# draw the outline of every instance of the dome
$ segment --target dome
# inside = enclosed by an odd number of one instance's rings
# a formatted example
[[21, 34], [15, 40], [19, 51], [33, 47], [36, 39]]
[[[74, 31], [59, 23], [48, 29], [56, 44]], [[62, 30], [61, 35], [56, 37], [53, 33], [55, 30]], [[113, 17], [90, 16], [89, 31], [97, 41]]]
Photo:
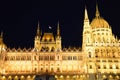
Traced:
[[108, 22], [104, 19], [100, 17], [96, 17], [92, 20], [91, 25], [92, 29], [97, 28], [109, 28], [109, 26]]
[[101, 17], [100, 16], [99, 9], [98, 11], [98, 6], [96, 4], [96, 13], [95, 18], [92, 20], [91, 25], [92, 29], [97, 28], [109, 28], [109, 25], [107, 21]]
[[43, 41], [54, 41], [54, 38], [53, 33], [44, 33], [42, 40]]

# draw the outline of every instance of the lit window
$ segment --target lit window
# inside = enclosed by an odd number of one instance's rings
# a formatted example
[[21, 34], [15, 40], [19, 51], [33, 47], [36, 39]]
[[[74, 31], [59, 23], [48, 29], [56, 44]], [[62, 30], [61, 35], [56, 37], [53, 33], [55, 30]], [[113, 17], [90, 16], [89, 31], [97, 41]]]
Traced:
[[95, 60], [98, 62], [100, 62], [100, 60]]
[[77, 56], [73, 56], [73, 60], [77, 60]]
[[82, 56], [78, 56], [78, 60], [82, 60], [84, 58]]
[[68, 56], [68, 60], [72, 60], [72, 56]]
[[102, 62], [106, 62], [106, 60], [102, 60]]
[[39, 56], [39, 60], [43, 60], [43, 56]]
[[112, 62], [112, 60], [108, 60], [108, 62]]
[[54, 60], [56, 58], [54, 56], [50, 56], [50, 60]]

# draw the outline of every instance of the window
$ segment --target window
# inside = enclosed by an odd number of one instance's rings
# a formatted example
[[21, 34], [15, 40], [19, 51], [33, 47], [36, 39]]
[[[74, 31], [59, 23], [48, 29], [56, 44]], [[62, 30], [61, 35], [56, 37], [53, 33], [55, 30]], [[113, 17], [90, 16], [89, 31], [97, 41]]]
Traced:
[[100, 60], [95, 60], [98, 62], [100, 62]]
[[90, 65], [90, 69], [92, 69], [92, 65]]
[[89, 60], [89, 62], [92, 62], [92, 60]]
[[45, 42], [47, 42], [47, 39], [44, 39]]
[[78, 56], [78, 60], [82, 60], [84, 58], [82, 56]]
[[118, 65], [116, 65], [116, 69], [119, 69]]
[[114, 60], [114, 62], [118, 62], [118, 60]]
[[34, 60], [36, 60], [36, 56], [34, 56]]
[[45, 56], [45, 60], [49, 60], [49, 56]]
[[45, 56], [44, 59], [45, 60], [49, 60], [49, 56]]
[[52, 40], [53, 39], [49, 39], [50, 43]]
[[51, 71], [53, 71], [53, 68], [51, 68]]
[[39, 60], [43, 60], [43, 56], [39, 56]]
[[100, 65], [98, 65], [98, 69], [100, 69]]
[[44, 68], [41, 68], [41, 72], [43, 69]]
[[68, 60], [72, 60], [72, 56], [68, 56]]
[[106, 69], [106, 66], [104, 64], [103, 68]]
[[54, 60], [56, 58], [54, 56], [50, 56], [50, 60]]
[[110, 65], [110, 69], [112, 69], [112, 65]]
[[97, 58], [98, 56], [97, 52], [95, 57]]
[[49, 47], [47, 47], [45, 48], [47, 52], [49, 51]]
[[51, 52], [54, 52], [55, 50], [55, 48], [53, 46], [51, 49]]
[[61, 69], [57, 68], [57, 72], [60, 72], [60, 70]]
[[102, 60], [102, 62], [106, 62], [106, 60]]
[[10, 60], [15, 60], [15, 56], [11, 56]]
[[95, 53], [98, 53], [99, 51], [99, 49], [95, 49]]
[[77, 60], [77, 56], [73, 56], [73, 60]]
[[25, 56], [21, 56], [21, 60], [25, 60]]
[[91, 58], [91, 52], [89, 52], [89, 58]]
[[58, 61], [59, 60], [59, 56], [57, 56]]
[[20, 60], [20, 56], [16, 56], [16, 60]]
[[31, 56], [27, 56], [27, 60], [31, 60]]
[[108, 60], [108, 62], [112, 62], [112, 60]]
[[62, 56], [62, 60], [67, 60], [67, 56]]
[[115, 58], [115, 55], [113, 53], [113, 58]]
[[34, 68], [34, 71], [37, 72], [37, 68]]

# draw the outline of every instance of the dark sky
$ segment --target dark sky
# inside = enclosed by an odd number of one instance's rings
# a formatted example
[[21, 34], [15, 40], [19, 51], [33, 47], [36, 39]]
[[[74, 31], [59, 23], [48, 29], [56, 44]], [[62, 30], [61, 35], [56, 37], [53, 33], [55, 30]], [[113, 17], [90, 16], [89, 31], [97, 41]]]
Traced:
[[[33, 47], [34, 43], [34, 38], [36, 34], [36, 30], [38, 21], [40, 22], [40, 27], [42, 30], [42, 32], [53, 31], [55, 34], [56, 32], [56, 28], [58, 20], [60, 24], [60, 25], [62, 40], [62, 44], [64, 47], [73, 46], [77, 46], [75, 47], [81, 46], [82, 40], [83, 18], [84, 20], [84, 10], [85, 4], [87, 8], [90, 21], [94, 18], [95, 14], [96, 0], [37, 0], [12, 0], [1, 0], [0, 3], [0, 30], [4, 32], [4, 41], [8, 47], [12, 48], [15, 47], [21, 47], [21, 48], [25, 47], [30, 48], [28, 47]], [[113, 30], [113, 33], [119, 37], [120, 39], [120, 29], [119, 31], [120, 23], [120, 4], [118, 1], [120, 0], [97, 0], [97, 1], [99, 8], [100, 14], [104, 19], [108, 21], [108, 22], [111, 26]], [[52, 30], [50, 30], [49, 31], [48, 26], [52, 26]]]

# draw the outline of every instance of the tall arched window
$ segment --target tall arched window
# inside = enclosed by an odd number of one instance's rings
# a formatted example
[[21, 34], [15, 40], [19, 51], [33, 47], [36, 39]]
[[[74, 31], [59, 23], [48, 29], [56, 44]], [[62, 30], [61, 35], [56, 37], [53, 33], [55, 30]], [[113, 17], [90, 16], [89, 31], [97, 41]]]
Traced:
[[90, 59], [92, 57], [91, 54], [91, 52], [88, 53]]
[[55, 50], [55, 48], [53, 46], [51, 49], [51, 52], [54, 52]]

